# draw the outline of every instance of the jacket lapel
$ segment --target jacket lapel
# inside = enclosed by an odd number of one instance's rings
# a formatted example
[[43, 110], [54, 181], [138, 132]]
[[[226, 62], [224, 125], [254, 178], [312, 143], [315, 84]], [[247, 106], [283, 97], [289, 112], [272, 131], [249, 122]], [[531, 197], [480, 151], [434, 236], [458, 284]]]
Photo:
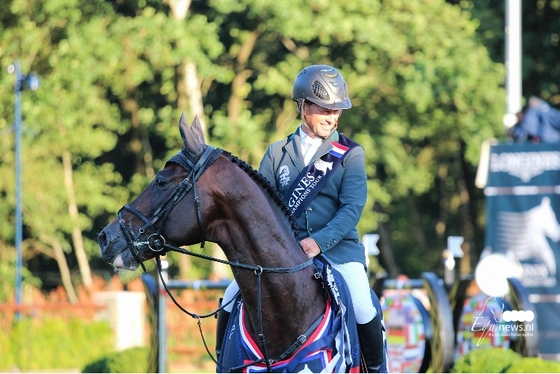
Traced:
[[298, 129], [292, 134], [288, 136], [286, 145], [284, 147], [285, 151], [289, 156], [299, 171], [300, 171], [305, 167], [303, 155], [301, 151], [301, 138], [299, 134], [299, 126]]

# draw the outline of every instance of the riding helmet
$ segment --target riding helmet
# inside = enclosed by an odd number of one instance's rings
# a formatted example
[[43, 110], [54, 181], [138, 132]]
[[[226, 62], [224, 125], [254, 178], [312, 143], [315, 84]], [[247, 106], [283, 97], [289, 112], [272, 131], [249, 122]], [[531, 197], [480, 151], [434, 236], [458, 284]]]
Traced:
[[298, 103], [298, 111], [302, 102], [307, 100], [321, 107], [332, 110], [349, 109], [352, 105], [348, 95], [348, 90], [345, 80], [337, 69], [331, 66], [325, 65], [313, 65], [302, 69], [295, 79], [292, 92], [292, 99]]

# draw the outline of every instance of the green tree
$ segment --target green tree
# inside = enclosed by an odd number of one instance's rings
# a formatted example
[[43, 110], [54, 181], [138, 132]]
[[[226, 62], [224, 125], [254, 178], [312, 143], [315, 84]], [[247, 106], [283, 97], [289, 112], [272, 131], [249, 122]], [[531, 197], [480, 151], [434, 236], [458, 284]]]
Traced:
[[[143, 189], [181, 144], [175, 130], [181, 110], [191, 119], [198, 114], [206, 125], [209, 142], [234, 153], [256, 167], [268, 142], [284, 137], [300, 123], [290, 96], [293, 79], [304, 66], [316, 63], [332, 64], [342, 70], [348, 83], [354, 107], [342, 115], [341, 129], [365, 147], [369, 179], [369, 200], [359, 228], [362, 233], [377, 231], [382, 235], [382, 264], [394, 276], [401, 272], [411, 275], [437, 267], [447, 235], [463, 235], [474, 248], [479, 248], [483, 231], [482, 195], [472, 186], [482, 140], [502, 134], [501, 115], [504, 106], [503, 65], [492, 61], [477, 32], [478, 23], [464, 3], [461, 7], [441, 0], [403, 1], [358, 0], [350, 2], [288, 0], [284, 1], [256, 0], [192, 2], [182, 0], [123, 2], [103, 1], [77, 2], [69, 0], [12, 0], [0, 12], [3, 32], [0, 38], [0, 61], [3, 68], [19, 58], [25, 71], [36, 71], [43, 81], [39, 91], [24, 93], [24, 213], [26, 258], [40, 252], [57, 258], [60, 268], [68, 258], [68, 269], [78, 264], [84, 285], [88, 281], [81, 251], [92, 264], [97, 256], [96, 233], [113, 217], [116, 210]], [[0, 207], [0, 218], [9, 223], [0, 227], [0, 250], [10, 258], [14, 208], [13, 155], [6, 151], [0, 160], [0, 192], [7, 202]], [[4, 150], [14, 149], [10, 129], [13, 118], [13, 76], [0, 75], [0, 141]], [[197, 262], [192, 271], [209, 267]]]
[[[357, 138], [366, 148], [370, 177], [370, 199], [360, 226], [361, 232], [380, 231], [386, 255], [396, 251], [401, 260], [400, 267], [390, 261], [391, 255], [384, 262], [394, 275], [399, 272], [415, 273], [436, 266], [447, 235], [461, 235], [478, 245], [481, 231], [479, 197], [473, 183], [481, 142], [500, 133], [501, 110], [504, 104], [503, 67], [493, 62], [475, 32], [478, 24], [466, 11], [438, 0], [429, 0], [413, 3], [402, 1], [381, 2], [355, 1], [350, 4], [325, 1], [287, 1], [280, 4], [262, 0], [240, 2], [216, 1], [199, 9], [213, 22], [220, 22], [221, 36], [227, 52], [218, 60], [236, 74], [229, 85], [227, 81], [208, 94], [208, 103], [225, 103], [212, 109], [210, 133], [214, 139], [234, 148], [242, 145], [241, 155], [256, 164], [262, 154], [261, 138], [267, 142], [287, 135], [297, 124], [296, 112], [290, 100], [291, 84], [298, 71], [310, 63], [327, 63], [338, 67], [345, 73], [355, 108], [342, 114], [341, 127], [344, 132]], [[264, 139], [256, 129], [265, 129]], [[419, 256], [429, 261], [418, 263]]]
[[[532, 95], [543, 98], [556, 106], [560, 106], [560, 87], [557, 83], [560, 79], [560, 68], [557, 63], [560, 44], [560, 34], [558, 30], [560, 26], [560, 0], [543, 0], [541, 1], [521, 1], [521, 15], [522, 81], [523, 95], [526, 100]], [[466, 0], [448, 0], [449, 3], [457, 4], [471, 12], [478, 22], [477, 34], [482, 42], [488, 49], [494, 61], [503, 63], [505, 59], [504, 47], [506, 42], [504, 30], [505, 22], [506, 2], [489, 2]]]
[[[86, 287], [92, 282], [88, 259], [97, 256], [98, 248], [94, 240], [99, 228], [93, 226], [129, 199], [125, 183], [130, 183], [132, 194], [139, 192], [154, 175], [154, 159], [158, 169], [170, 152], [174, 152], [179, 140], [166, 134], [172, 129], [174, 135], [179, 111], [176, 69], [186, 58], [198, 62], [203, 73], [213, 70], [209, 57], [221, 50], [211, 26], [206, 23], [203, 16], [193, 16], [188, 25], [173, 19], [151, 7], [135, 8], [132, 17], [116, 14], [110, 2], [103, 1], [83, 3], [52, 0], [40, 4], [33, 1], [14, 1], [4, 17], [10, 24], [10, 30], [2, 36], [2, 59], [4, 67], [20, 56], [28, 56], [23, 69], [37, 70], [42, 80], [41, 89], [29, 97], [24, 108], [27, 135], [24, 140], [24, 211], [26, 258], [38, 252], [56, 259], [69, 297], [75, 299], [67, 257], [77, 259], [83, 283]], [[12, 178], [6, 178], [3, 190], [7, 196], [14, 197]], [[13, 160], [8, 157], [0, 165], [12, 177]], [[1, 237], [8, 241], [13, 238], [12, 223]], [[1, 88], [6, 93], [10, 91], [10, 81], [5, 76]], [[10, 218], [13, 207], [13, 198], [4, 213]], [[13, 148], [12, 140], [5, 136], [6, 149]], [[7, 109], [14, 105], [6, 105], [6, 119], [12, 118]], [[7, 120], [3, 129], [10, 129]]]
[[[36, 71], [41, 79], [41, 88], [34, 92], [26, 92], [22, 110], [24, 114], [23, 141], [23, 211], [25, 235], [24, 247], [26, 259], [39, 252], [55, 259], [62, 274], [63, 283], [71, 300], [77, 299], [64, 253], [74, 253], [78, 262], [83, 283], [87, 288], [91, 283], [88, 257], [98, 251], [93, 241], [82, 236], [82, 232], [92, 227], [94, 217], [107, 209], [114, 209], [115, 197], [127, 195], [119, 186], [120, 178], [111, 165], [96, 166], [94, 160], [114, 146], [120, 126], [117, 110], [106, 99], [106, 90], [96, 84], [104, 65], [87, 52], [88, 38], [93, 38], [82, 30], [83, 23], [99, 15], [112, 13], [106, 2], [91, 2], [81, 9], [72, 1], [52, 0], [44, 2], [13, 1], [7, 11], [12, 14], [13, 25], [1, 37], [1, 61], [4, 68], [21, 57], [23, 71]], [[13, 162], [9, 153], [4, 153], [0, 169], [5, 178], [1, 188], [11, 209], [14, 205], [14, 185], [7, 181], [14, 181]], [[2, 75], [0, 88], [6, 95], [12, 90], [14, 77]], [[4, 129], [14, 117], [8, 110], [14, 108], [13, 104], [3, 106]], [[12, 149], [12, 138], [3, 135], [4, 149]], [[7, 240], [13, 239], [13, 231], [4, 229], [2, 239]], [[8, 228], [14, 228], [13, 214], [6, 218]]]

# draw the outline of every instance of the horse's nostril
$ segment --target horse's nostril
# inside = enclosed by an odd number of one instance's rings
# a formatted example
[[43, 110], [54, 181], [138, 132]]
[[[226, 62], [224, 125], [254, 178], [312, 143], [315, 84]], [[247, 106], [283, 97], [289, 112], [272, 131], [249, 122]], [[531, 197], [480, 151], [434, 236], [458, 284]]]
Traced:
[[102, 251], [104, 251], [107, 245], [107, 237], [104, 231], [98, 234], [97, 241]]

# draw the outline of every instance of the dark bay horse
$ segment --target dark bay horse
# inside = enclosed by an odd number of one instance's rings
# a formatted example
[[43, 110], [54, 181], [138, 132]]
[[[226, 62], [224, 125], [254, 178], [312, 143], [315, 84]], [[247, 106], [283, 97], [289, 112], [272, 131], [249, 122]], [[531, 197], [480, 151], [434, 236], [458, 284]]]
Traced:
[[[132, 202], [124, 206], [113, 221], [102, 230], [98, 237], [103, 259], [113, 265], [116, 270], [136, 270], [144, 261], [163, 254], [172, 248], [211, 241], [220, 245], [230, 263], [243, 300], [243, 322], [246, 332], [268, 359], [265, 367], [270, 371], [269, 363], [280, 357], [313, 325], [324, 315], [329, 303], [324, 284], [317, 275], [317, 267], [307, 257], [295, 238], [290, 214], [277, 191], [270, 186], [266, 179], [244, 162], [219, 149], [206, 144], [198, 118], [189, 126], [182, 115], [179, 127], [185, 148], [170, 159], [147, 188]], [[342, 366], [342, 371], [358, 371], [359, 358], [349, 366]], [[359, 354], [359, 343], [352, 341], [347, 350]], [[351, 322], [346, 329], [356, 329]], [[354, 314], [350, 306], [347, 314]]]

